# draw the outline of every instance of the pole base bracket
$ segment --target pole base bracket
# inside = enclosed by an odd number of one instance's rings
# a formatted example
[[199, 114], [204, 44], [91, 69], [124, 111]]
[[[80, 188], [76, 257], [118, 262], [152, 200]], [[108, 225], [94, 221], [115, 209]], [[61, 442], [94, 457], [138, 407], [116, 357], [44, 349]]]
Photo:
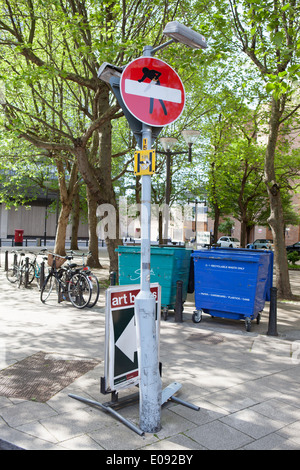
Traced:
[[[87, 404], [98, 407], [102, 410], [113, 415], [116, 418], [132, 430], [141, 436], [143, 436], [144, 432], [128, 420], [124, 418], [117, 412], [113, 408], [113, 403], [102, 404], [98, 402], [81, 397], [73, 394], [67, 395], [72, 398], [80, 401]], [[178, 398], [173, 395], [183, 386], [177, 382], [173, 382], [165, 388], [162, 392], [162, 405], [169, 400], [182, 405], [190, 408], [197, 411], [201, 409], [199, 407]], [[127, 404], [132, 404], [132, 395], [127, 402]], [[134, 397], [135, 399], [137, 394], [135, 394]], [[126, 401], [123, 405], [125, 406]]]

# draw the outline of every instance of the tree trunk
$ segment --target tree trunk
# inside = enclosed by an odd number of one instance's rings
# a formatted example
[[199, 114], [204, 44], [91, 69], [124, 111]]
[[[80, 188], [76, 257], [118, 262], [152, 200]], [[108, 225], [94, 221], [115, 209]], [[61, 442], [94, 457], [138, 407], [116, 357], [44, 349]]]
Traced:
[[280, 100], [276, 100], [272, 98], [271, 114], [269, 124], [269, 134], [267, 147], [265, 157], [264, 175], [270, 203], [270, 215], [268, 222], [271, 227], [274, 242], [276, 283], [278, 297], [288, 299], [292, 298], [292, 294], [290, 285], [286, 250], [285, 245], [283, 212], [280, 187], [276, 180], [274, 160], [275, 154], [281, 115], [280, 106]]
[[246, 221], [242, 219], [241, 224], [241, 228], [240, 243], [241, 247], [245, 247], [246, 243], [246, 235], [247, 221]]
[[218, 235], [220, 219], [221, 211], [218, 204], [218, 196], [216, 186], [216, 165], [215, 161], [211, 161], [213, 162], [210, 162], [211, 182], [210, 181], [211, 186], [212, 198], [213, 202], [214, 214], [214, 218], [213, 239], [213, 243], [217, 243], [218, 239]]
[[249, 244], [250, 242], [250, 237], [252, 226], [252, 225], [247, 224], [246, 231], [246, 244]]
[[218, 204], [214, 204], [214, 227], [213, 231], [214, 243], [217, 243], [218, 239], [218, 230], [220, 219], [220, 210], [218, 206]]
[[74, 192], [76, 191], [77, 185], [77, 179], [78, 175], [77, 164], [73, 164], [70, 173], [70, 177], [67, 185], [65, 175], [65, 169], [61, 160], [57, 159], [56, 163], [58, 172], [58, 177], [60, 193], [60, 198], [62, 206], [59, 217], [55, 242], [54, 252], [62, 256], [66, 255], [65, 248], [66, 231], [69, 219], [70, 214], [72, 210], [72, 204]]
[[69, 218], [72, 208], [72, 204], [67, 204], [62, 202], [62, 205], [58, 221], [57, 231], [56, 235], [55, 244], [54, 250], [55, 254], [60, 254], [58, 255], [64, 256], [66, 253], [65, 248], [66, 232], [69, 220]]
[[91, 194], [87, 186], [87, 188], [88, 216], [89, 241], [89, 250], [90, 254], [87, 259], [87, 263], [90, 267], [97, 268], [102, 268], [102, 267], [99, 261], [98, 239], [97, 230], [97, 218], [96, 214], [97, 208], [97, 203]]
[[[105, 204], [111, 204], [115, 210], [116, 217], [114, 222], [116, 237], [106, 238], [106, 243], [110, 261], [110, 270], [118, 273], [118, 255], [115, 250], [121, 243], [119, 236], [119, 214], [112, 182], [111, 171], [111, 123], [109, 120], [99, 128], [99, 159], [96, 165], [89, 161], [89, 155], [87, 150], [78, 139], [74, 152], [76, 155], [80, 172], [85, 182], [89, 188], [90, 194], [94, 198], [98, 205]], [[99, 93], [98, 101], [99, 115], [105, 113], [109, 107], [109, 92], [108, 88], [103, 88]]]
[[[101, 175], [101, 186], [103, 195], [100, 201], [98, 201], [101, 205], [101, 200], [112, 205], [115, 209], [116, 218], [115, 220], [116, 228], [115, 233], [117, 238], [106, 238], [106, 243], [109, 255], [110, 263], [110, 271], [116, 271], [118, 280], [118, 253], [116, 253], [116, 248], [123, 243], [119, 238], [119, 211], [112, 182], [111, 167], [112, 134], [111, 121], [108, 121], [103, 124], [99, 130], [99, 152]], [[109, 94], [106, 89], [100, 94], [99, 103], [99, 110], [103, 113], [109, 108]]]
[[80, 204], [79, 191], [79, 187], [77, 187], [73, 198], [72, 219], [72, 224], [71, 245], [71, 250], [78, 250], [78, 233], [80, 217]]

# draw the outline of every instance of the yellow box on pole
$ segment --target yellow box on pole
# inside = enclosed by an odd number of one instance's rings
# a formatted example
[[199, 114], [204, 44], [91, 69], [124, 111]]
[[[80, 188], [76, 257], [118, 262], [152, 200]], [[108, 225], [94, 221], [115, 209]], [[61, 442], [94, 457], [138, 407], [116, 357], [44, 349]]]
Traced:
[[134, 174], [137, 175], [152, 175], [155, 171], [155, 150], [140, 150], [135, 152], [134, 155]]

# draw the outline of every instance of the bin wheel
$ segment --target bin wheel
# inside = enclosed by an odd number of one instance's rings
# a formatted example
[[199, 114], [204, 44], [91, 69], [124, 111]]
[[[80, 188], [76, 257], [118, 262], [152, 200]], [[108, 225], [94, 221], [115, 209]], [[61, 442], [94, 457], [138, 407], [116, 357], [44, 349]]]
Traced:
[[163, 309], [163, 319], [166, 321], [168, 317], [168, 309], [169, 308], [165, 307]]
[[200, 323], [202, 319], [202, 310], [195, 310], [192, 315], [192, 321], [195, 323]]
[[260, 324], [261, 316], [261, 315], [259, 312], [256, 319], [256, 323], [259, 324]]
[[246, 318], [245, 321], [245, 327], [247, 332], [250, 332], [251, 330], [251, 320], [250, 318]]

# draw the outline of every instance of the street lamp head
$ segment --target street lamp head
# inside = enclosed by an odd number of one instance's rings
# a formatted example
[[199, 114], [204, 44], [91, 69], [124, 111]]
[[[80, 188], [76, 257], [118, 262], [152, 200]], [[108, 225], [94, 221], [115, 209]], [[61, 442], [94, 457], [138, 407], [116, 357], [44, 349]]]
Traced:
[[115, 65], [104, 62], [100, 67], [97, 74], [99, 79], [109, 84], [110, 82], [110, 78], [113, 77], [119, 77], [120, 79], [123, 69], [122, 67], [115, 66]]
[[184, 139], [187, 144], [191, 144], [195, 143], [199, 136], [200, 135], [200, 131], [194, 130], [183, 130], [181, 133]]
[[200, 134], [200, 131], [194, 130], [184, 130], [180, 133], [182, 134], [185, 141], [188, 144], [189, 148], [189, 157], [188, 159], [190, 163], [192, 160], [192, 145], [195, 143], [198, 138]]
[[174, 145], [178, 142], [176, 138], [168, 137], [163, 137], [159, 139], [165, 151], [170, 150], [172, 149]]
[[203, 36], [190, 28], [183, 25], [176, 21], [167, 23], [163, 31], [163, 34], [178, 42], [182, 43], [190, 47], [198, 49], [203, 49], [207, 48], [206, 40]]

